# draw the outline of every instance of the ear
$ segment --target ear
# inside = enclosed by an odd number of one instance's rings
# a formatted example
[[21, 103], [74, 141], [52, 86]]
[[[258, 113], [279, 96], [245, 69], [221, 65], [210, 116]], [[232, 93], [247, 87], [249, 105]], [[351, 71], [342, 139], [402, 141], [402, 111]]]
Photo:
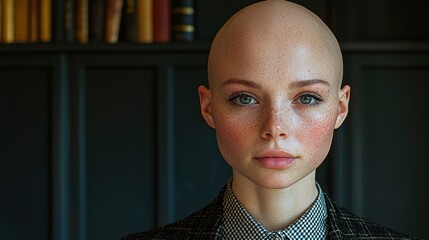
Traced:
[[350, 90], [351, 92], [350, 86], [346, 85], [344, 86], [339, 91], [339, 110], [337, 118], [335, 125], [335, 129], [339, 128], [341, 126], [345, 119], [348, 113], [349, 108]]
[[199, 86], [198, 90], [200, 103], [200, 108], [202, 116], [210, 127], [215, 128], [215, 126], [212, 115], [212, 109], [211, 102], [212, 98], [210, 90], [208, 89], [204, 86]]

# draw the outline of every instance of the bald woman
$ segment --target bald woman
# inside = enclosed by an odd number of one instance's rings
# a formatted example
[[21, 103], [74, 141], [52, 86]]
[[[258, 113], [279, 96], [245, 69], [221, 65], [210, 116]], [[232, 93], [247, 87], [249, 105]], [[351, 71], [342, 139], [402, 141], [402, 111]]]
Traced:
[[404, 235], [360, 218], [340, 207], [325, 194], [315, 180], [316, 169], [325, 159], [331, 146], [334, 130], [340, 127], [347, 115], [351, 87], [341, 84], [343, 73], [341, 52], [336, 38], [325, 24], [310, 11], [296, 4], [280, 0], [268, 0], [251, 5], [236, 13], [220, 30], [213, 41], [208, 60], [208, 70], [209, 88], [202, 86], [198, 88], [202, 116], [209, 126], [215, 129], [220, 152], [232, 169], [232, 177], [214, 201], [204, 208], [190, 216], [175, 223], [147, 232], [128, 235], [122, 239], [318, 239], [411, 239]]

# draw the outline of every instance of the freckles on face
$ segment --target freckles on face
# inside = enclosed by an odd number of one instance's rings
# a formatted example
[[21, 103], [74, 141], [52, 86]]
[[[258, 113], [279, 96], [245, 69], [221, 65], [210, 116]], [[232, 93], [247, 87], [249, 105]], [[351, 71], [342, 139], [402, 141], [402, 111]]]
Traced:
[[302, 152], [307, 154], [306, 158], [307, 157], [311, 162], [314, 168], [318, 167], [323, 161], [326, 157], [329, 151], [332, 142], [334, 125], [335, 125], [335, 110], [332, 108], [327, 111], [323, 113], [316, 113], [304, 121], [301, 130], [296, 132], [296, 136], [302, 144], [299, 146], [303, 146]]
[[238, 114], [234, 112], [234, 108], [232, 108], [226, 104], [213, 104], [213, 111], [215, 114], [213, 116], [215, 124], [217, 140], [220, 151], [230, 165], [235, 165], [230, 161], [233, 159], [241, 160], [242, 159], [248, 157], [246, 148], [250, 145], [250, 141], [256, 137], [252, 135], [256, 128], [256, 121], [252, 120], [253, 118], [247, 114]]
[[[302, 179], [316, 169], [323, 161], [327, 155], [331, 145], [338, 109], [338, 102], [334, 93], [337, 86], [336, 79], [336, 72], [330, 59], [318, 49], [298, 42], [284, 47], [284, 40], [272, 44], [252, 42], [233, 49], [228, 48], [229, 54], [220, 59], [226, 51], [219, 51], [219, 60], [211, 69], [211, 90], [212, 96], [211, 111], [219, 149], [223, 157], [238, 175], [246, 178], [261, 186], [269, 188], [284, 188]], [[277, 154], [273, 152], [285, 152], [293, 156], [293, 164], [282, 169], [265, 165], [260, 160], [260, 155], [268, 154]], [[231, 101], [231, 96], [242, 96], [246, 97]], [[283, 158], [275, 156], [268, 156], [264, 158]]]
[[216, 133], [220, 150], [226, 160], [231, 164], [232, 161], [239, 161], [239, 159], [251, 158], [254, 151], [268, 146], [271, 140], [262, 139], [261, 133], [277, 127], [287, 135], [287, 139], [275, 144], [275, 147], [282, 147], [294, 154], [300, 155], [317, 167], [325, 158], [329, 150], [332, 140], [337, 111], [335, 101], [329, 100], [320, 106], [312, 107], [300, 107], [296, 109], [290, 106], [288, 102], [284, 103], [271, 113], [269, 111], [261, 110], [261, 106], [249, 107], [232, 107], [230, 103], [225, 103], [225, 100], [220, 98], [213, 101], [213, 115], [216, 128]]
[[[237, 172], [261, 186], [272, 188], [286, 187], [311, 173], [322, 163], [329, 151], [331, 145], [338, 109], [338, 101], [326, 85], [318, 84], [295, 89], [289, 91], [289, 85], [279, 87], [273, 83], [267, 84], [268, 80], [261, 82], [261, 88], [256, 88], [242, 85], [237, 83], [219, 88], [212, 96], [212, 115], [220, 152], [229, 165]], [[266, 150], [283, 150], [298, 157], [296, 163], [283, 171], [261, 167], [255, 157]], [[322, 99], [316, 104], [307, 105], [302, 103], [300, 99], [308, 100], [310, 93], [316, 93]], [[243, 93], [248, 94], [243, 97], [236, 97]], [[315, 102], [313, 97], [310, 102]]]

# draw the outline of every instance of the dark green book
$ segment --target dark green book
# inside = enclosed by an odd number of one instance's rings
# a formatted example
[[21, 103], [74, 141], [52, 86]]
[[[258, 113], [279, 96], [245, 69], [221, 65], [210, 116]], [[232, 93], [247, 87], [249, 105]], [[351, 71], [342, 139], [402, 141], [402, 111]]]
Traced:
[[63, 21], [63, 38], [65, 42], [73, 42], [75, 37], [74, 29], [75, 25], [74, 2], [73, 0], [64, 0], [63, 6], [64, 10]]
[[195, 37], [195, 33], [194, 14], [195, 10], [194, 5], [194, 0], [172, 0], [172, 37], [173, 41], [193, 41]]
[[124, 13], [124, 23], [123, 23], [126, 41], [135, 42], [137, 37], [137, 15], [136, 8], [137, 0], [125, 0]]
[[90, 0], [90, 4], [89, 8], [90, 18], [89, 26], [90, 36], [90, 41], [95, 42], [100, 42], [104, 41], [105, 15], [105, 0]]

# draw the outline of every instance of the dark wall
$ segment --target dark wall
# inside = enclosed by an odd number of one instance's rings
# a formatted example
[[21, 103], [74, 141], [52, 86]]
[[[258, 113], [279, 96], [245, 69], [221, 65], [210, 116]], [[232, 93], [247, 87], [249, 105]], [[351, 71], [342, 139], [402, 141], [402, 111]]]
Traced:
[[[232, 173], [220, 155], [216, 145], [214, 131], [208, 127], [200, 116], [196, 87], [207, 82], [206, 63], [210, 42], [217, 30], [234, 12], [255, 1], [196, 1], [197, 42], [144, 45], [65, 45], [60, 43], [25, 45], [0, 45], [0, 190], [0, 231], [4, 239], [25, 239], [30, 232], [33, 239], [117, 239], [125, 233], [145, 230], [168, 223], [185, 216], [207, 204], [218, 192]], [[317, 178], [324, 190], [330, 194], [340, 203], [358, 214], [403, 232], [426, 238], [429, 234], [425, 224], [429, 209], [425, 204], [429, 199], [426, 189], [429, 178], [425, 172], [428, 167], [427, 139], [429, 128], [426, 119], [428, 108], [425, 102], [429, 71], [429, 30], [426, 18], [427, 1], [366, 0], [362, 1], [324, 0], [320, 1], [295, 1], [314, 11], [329, 25], [341, 42], [345, 68], [344, 83], [352, 86], [351, 112], [343, 127], [336, 131], [332, 151], [318, 171]]]
[[429, 234], [425, 226], [425, 216], [429, 213], [429, 209], [424, 206], [424, 202], [429, 200], [426, 187], [429, 178], [424, 169], [428, 167], [427, 141], [425, 136], [429, 133], [429, 128], [425, 121], [428, 110], [421, 98], [428, 86], [429, 60], [427, 48], [424, 52], [411, 52], [405, 47], [397, 47], [395, 53], [350, 53], [345, 46], [346, 80], [351, 86], [352, 90], [351, 110], [346, 127], [346, 151], [345, 156], [348, 182], [344, 188], [345, 205], [357, 213], [372, 220], [404, 232], [410, 233], [426, 238]]

